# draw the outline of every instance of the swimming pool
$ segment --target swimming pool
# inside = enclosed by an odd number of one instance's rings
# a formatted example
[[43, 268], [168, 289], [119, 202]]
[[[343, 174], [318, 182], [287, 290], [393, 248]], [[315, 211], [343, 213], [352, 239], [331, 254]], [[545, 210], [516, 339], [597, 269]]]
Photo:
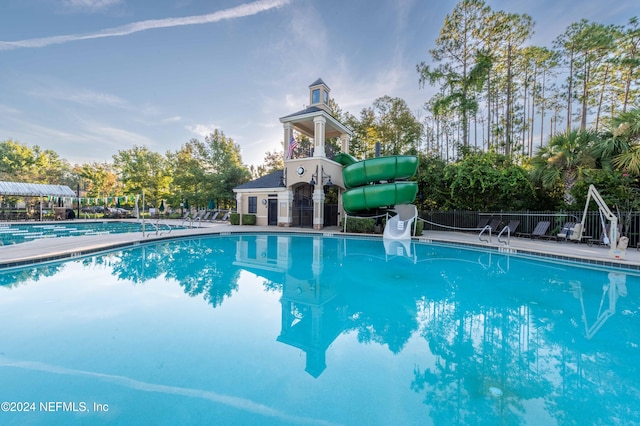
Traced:
[[[0, 245], [6, 245], [17, 244], [40, 239], [88, 235], [101, 235], [121, 233], [142, 232], [142, 222], [93, 221], [89, 222], [69, 222], [53, 223], [31, 224], [0, 224]], [[145, 227], [147, 232], [156, 232], [152, 222], [146, 222]], [[184, 229], [183, 227], [171, 225], [172, 229]], [[162, 224], [160, 229], [168, 229], [168, 225]]]
[[207, 424], [640, 424], [640, 349], [638, 275], [617, 270], [589, 268], [482, 250], [423, 243], [385, 245], [378, 239], [283, 234], [279, 235], [245, 234], [167, 241], [30, 268], [1, 271], [0, 277], [0, 374], [3, 379], [0, 396], [9, 412], [0, 412], [2, 424], [42, 423]]

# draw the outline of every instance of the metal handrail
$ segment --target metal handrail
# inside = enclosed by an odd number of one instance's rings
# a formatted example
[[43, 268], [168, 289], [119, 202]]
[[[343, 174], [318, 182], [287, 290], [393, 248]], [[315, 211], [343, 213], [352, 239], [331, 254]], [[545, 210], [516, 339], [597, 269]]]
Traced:
[[[498, 242], [501, 243], [505, 244], [507, 246], [511, 245], [510, 244], [510, 230], [509, 226], [505, 226], [500, 232], [497, 237]], [[501, 240], [501, 236], [505, 231], [506, 229], [507, 235], [507, 240], [506, 242]]]
[[[484, 241], [488, 243], [491, 243], [491, 237], [492, 229], [489, 225], [485, 225], [485, 226], [480, 232], [478, 236], [478, 237], [480, 241]], [[489, 232], [489, 239], [487, 240], [483, 239], [482, 236], [482, 235], [487, 229]]]
[[[160, 225], [164, 225], [168, 228], [168, 232], [166, 232], [167, 234], [171, 233], [173, 228], [167, 223], [163, 222], [164, 223], [160, 223], [159, 218], [155, 223], [151, 222], [149, 222], [155, 229], [155, 235], [158, 236], [162, 235], [165, 233], [160, 231]], [[143, 237], [149, 237], [153, 234], [151, 233], [146, 233], [146, 236], [145, 234], [145, 230], [143, 226]]]

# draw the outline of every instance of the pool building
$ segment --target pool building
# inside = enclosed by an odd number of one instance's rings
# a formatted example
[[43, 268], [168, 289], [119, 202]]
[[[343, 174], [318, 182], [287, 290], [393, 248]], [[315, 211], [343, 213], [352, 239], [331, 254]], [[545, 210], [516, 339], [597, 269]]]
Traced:
[[[341, 152], [348, 152], [352, 131], [334, 117], [331, 113], [329, 102], [330, 89], [320, 78], [309, 86], [309, 105], [302, 110], [280, 118], [284, 131], [284, 169], [272, 173], [234, 188], [237, 204], [237, 210], [240, 215], [252, 214], [256, 216], [256, 224], [263, 226], [296, 227], [311, 227], [318, 230], [328, 226], [338, 225], [340, 216], [345, 214], [342, 204], [342, 194], [345, 189], [342, 174], [342, 165], [335, 161], [333, 151], [325, 142], [330, 138], [338, 138]], [[310, 152], [303, 152], [295, 138], [294, 131], [307, 137], [312, 141]]]

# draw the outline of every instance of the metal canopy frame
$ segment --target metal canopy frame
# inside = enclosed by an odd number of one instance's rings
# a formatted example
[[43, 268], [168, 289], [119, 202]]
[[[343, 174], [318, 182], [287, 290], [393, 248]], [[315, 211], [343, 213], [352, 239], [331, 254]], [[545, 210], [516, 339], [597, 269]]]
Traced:
[[40, 184], [16, 182], [0, 181], [0, 196], [15, 196], [34, 197], [43, 196], [66, 197], [77, 197], [76, 193], [69, 187], [64, 185], [58, 185]]

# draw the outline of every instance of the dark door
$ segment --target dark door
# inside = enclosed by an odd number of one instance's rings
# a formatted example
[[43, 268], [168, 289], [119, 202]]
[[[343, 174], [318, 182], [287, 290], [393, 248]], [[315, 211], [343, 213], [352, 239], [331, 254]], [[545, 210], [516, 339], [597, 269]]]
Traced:
[[277, 199], [268, 199], [268, 225], [271, 226], [277, 226], [278, 212], [278, 204]]

